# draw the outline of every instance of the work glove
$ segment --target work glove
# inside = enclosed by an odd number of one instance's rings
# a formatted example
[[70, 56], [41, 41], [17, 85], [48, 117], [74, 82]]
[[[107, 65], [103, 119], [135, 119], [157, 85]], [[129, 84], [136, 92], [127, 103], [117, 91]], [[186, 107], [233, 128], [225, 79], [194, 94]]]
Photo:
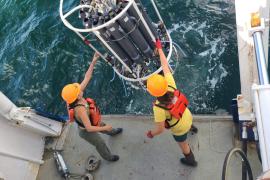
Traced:
[[153, 138], [154, 136], [152, 134], [151, 130], [149, 130], [146, 135], [147, 135], [148, 138]]
[[160, 40], [158, 39], [157, 39], [155, 44], [157, 49], [162, 49], [162, 45]]

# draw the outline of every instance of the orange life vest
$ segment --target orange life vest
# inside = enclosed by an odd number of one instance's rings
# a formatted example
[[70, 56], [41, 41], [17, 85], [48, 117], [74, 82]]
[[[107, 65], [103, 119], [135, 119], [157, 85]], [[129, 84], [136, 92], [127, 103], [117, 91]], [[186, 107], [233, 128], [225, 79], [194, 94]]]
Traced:
[[[85, 100], [86, 100], [89, 106], [89, 118], [92, 126], [100, 126], [101, 120], [101, 113], [94, 100], [90, 98], [86, 98]], [[75, 118], [74, 109], [75, 107], [80, 106], [85, 106], [82, 104], [77, 104], [73, 107], [68, 107], [69, 111], [69, 122], [73, 122], [76, 121], [78, 125], [84, 128], [84, 127], [83, 123], [82, 123]]]
[[187, 99], [183, 93], [182, 93], [178, 90], [170, 86], [170, 87], [174, 89], [174, 97], [172, 99], [171, 103], [167, 105], [159, 104], [154, 104], [154, 105], [163, 109], [168, 110], [171, 115], [172, 116], [177, 119], [178, 119], [178, 121], [172, 125], [171, 125], [167, 122], [171, 120], [172, 119], [166, 119], [165, 123], [165, 127], [168, 128], [170, 128], [174, 126], [178, 123], [184, 112], [187, 107], [188, 103], [189, 103]]

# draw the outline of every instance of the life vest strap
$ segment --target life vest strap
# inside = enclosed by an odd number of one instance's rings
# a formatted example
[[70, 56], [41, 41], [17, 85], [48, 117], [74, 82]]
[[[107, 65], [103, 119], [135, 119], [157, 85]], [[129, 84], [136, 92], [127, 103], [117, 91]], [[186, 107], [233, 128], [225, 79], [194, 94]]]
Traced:
[[[101, 121], [101, 114], [100, 110], [96, 105], [94, 100], [89, 98], [86, 98], [86, 100], [89, 106], [89, 119], [92, 126], [99, 126]], [[74, 113], [74, 108], [80, 106], [86, 107], [85, 106], [84, 104], [76, 104], [71, 107], [69, 107], [69, 112], [70, 122], [73, 122], [75, 120], [78, 125], [83, 128], [85, 128], [84, 124], [75, 118]]]
[[170, 108], [167, 108], [167, 107], [160, 104], [155, 104], [154, 102], [154, 106], [160, 107], [161, 108], [165, 110], [170, 110]]
[[174, 89], [174, 96], [170, 103], [170, 104], [167, 105], [160, 103], [159, 104], [153, 103], [153, 105], [163, 109], [169, 111], [170, 115], [171, 113], [171, 119], [172, 117], [172, 116], [178, 120], [176, 123], [170, 126], [171, 127], [175, 126], [182, 117], [186, 108], [187, 108], [188, 102], [187, 97], [186, 99], [185, 95], [175, 88], [171, 86], [168, 86]]
[[[85, 128], [84, 124], [78, 120], [76, 118], [74, 114], [74, 119], [75, 121], [80, 127]], [[74, 109], [75, 107], [82, 106], [84, 107], [86, 105], [81, 104], [77, 104], [75, 105], [71, 108], [69, 109]]]
[[164, 126], [168, 129], [173, 127], [179, 123], [177, 122], [181, 121], [178, 119], [174, 124], [170, 125], [169, 122], [170, 121], [172, 120], [170, 119], [171, 120], [167, 119], [165, 120], [166, 122], [166, 126]]
[[74, 109], [75, 107], [82, 106], [86, 106], [82, 104], [77, 104], [75, 105], [74, 105], [72, 109]]
[[170, 85], [167, 86], [171, 88], [173, 88], [171, 89], [178, 90], [176, 88]]

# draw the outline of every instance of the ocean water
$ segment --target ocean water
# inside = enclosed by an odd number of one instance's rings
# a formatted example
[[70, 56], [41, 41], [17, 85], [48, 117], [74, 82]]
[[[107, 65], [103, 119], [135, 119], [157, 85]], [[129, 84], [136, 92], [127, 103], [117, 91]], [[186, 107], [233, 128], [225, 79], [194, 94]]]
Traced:
[[[59, 1], [31, 0], [0, 0], [0, 42], [0, 90], [18, 106], [30, 106], [34, 108], [41, 108], [45, 111], [55, 114], [65, 114], [65, 105], [60, 96], [61, 90], [65, 84], [82, 81], [85, 72], [92, 57], [93, 52], [70, 30], [64, 26], [59, 16]], [[174, 75], [178, 86], [187, 96], [190, 101], [190, 109], [195, 113], [228, 113], [231, 101], [240, 91], [240, 85], [237, 54], [237, 45], [235, 19], [235, 13], [233, 1], [171, 0], [156, 0], [160, 12], [171, 34], [173, 40], [180, 45], [187, 54], [188, 58], [182, 59]], [[104, 114], [150, 114], [153, 98], [144, 90], [134, 88], [127, 82], [120, 79], [106, 63], [101, 60], [97, 65], [92, 80], [84, 94], [95, 99], [101, 108]], [[76, 6], [78, 1], [66, 1], [65, 5], [66, 9]], [[149, 13], [154, 20], [152, 8], [149, 1], [144, 1]]]

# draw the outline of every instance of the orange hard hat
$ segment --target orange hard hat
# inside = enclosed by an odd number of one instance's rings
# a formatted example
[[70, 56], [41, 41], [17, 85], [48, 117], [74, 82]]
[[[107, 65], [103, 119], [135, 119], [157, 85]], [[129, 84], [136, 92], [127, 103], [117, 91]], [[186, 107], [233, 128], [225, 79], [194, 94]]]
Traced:
[[68, 84], [62, 89], [62, 93], [61, 94], [62, 98], [69, 104], [73, 103], [78, 97], [81, 87], [80, 89], [80, 84], [78, 83], [74, 83], [72, 84]]
[[147, 79], [147, 90], [152, 96], [159, 97], [164, 95], [167, 91], [168, 87], [168, 83], [165, 78], [164, 76], [157, 74], [155, 74], [153, 75]]

